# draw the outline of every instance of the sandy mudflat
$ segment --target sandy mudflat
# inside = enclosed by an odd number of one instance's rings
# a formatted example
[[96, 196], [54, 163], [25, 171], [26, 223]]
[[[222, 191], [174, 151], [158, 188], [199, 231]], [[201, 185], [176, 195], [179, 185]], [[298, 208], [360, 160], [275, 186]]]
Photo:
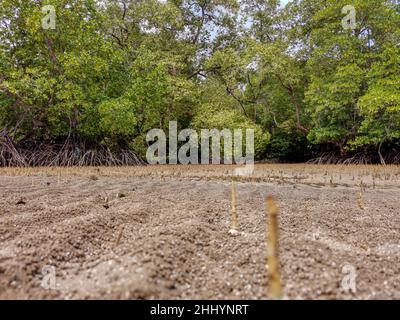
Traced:
[[[303, 165], [258, 165], [254, 177], [238, 181], [238, 210], [241, 235], [236, 237], [229, 236], [231, 197], [231, 167], [219, 166], [195, 167], [179, 167], [48, 169], [0, 169], [0, 299], [16, 298], [83, 299], [267, 299], [265, 196], [269, 194], [275, 195], [280, 209], [280, 254], [285, 295], [291, 299], [400, 299], [400, 168], [307, 166]], [[356, 268], [357, 293], [342, 290], [343, 268], [346, 263]], [[55, 287], [49, 289], [43, 288], [43, 270], [45, 266], [55, 269]], [[360, 182], [365, 190], [361, 191]]]

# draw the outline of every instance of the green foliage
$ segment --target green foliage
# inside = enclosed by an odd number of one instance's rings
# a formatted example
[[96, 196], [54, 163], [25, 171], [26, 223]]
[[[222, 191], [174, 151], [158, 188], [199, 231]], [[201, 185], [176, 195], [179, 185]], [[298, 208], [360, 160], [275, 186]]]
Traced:
[[243, 140], [242, 145], [245, 150], [245, 135], [246, 129], [254, 129], [255, 155], [256, 157], [265, 154], [267, 146], [270, 140], [270, 134], [267, 132], [263, 132], [261, 126], [253, 123], [237, 110], [224, 108], [219, 105], [209, 104], [205, 104], [200, 107], [193, 119], [191, 127], [199, 132], [202, 129], [216, 129], [220, 131], [228, 128], [232, 132], [236, 129], [242, 129], [243, 135]]
[[[147, 147], [145, 135], [152, 128], [167, 129], [169, 121], [177, 120], [180, 128], [256, 129], [256, 156], [298, 160], [308, 156], [311, 147], [328, 146], [343, 153], [381, 147], [384, 143], [396, 143], [400, 138], [400, 7], [398, 1], [378, 0], [374, 1], [354, 0], [351, 4], [356, 8], [356, 29], [347, 30], [342, 27], [342, 8], [350, 3], [344, 0], [293, 0], [283, 9], [277, 0], [198, 0], [138, 1], [56, 0], [50, 1], [2, 0], [0, 8], [0, 130], [6, 128], [16, 143], [29, 140], [86, 143], [92, 146], [131, 148], [143, 157]], [[54, 5], [56, 12], [56, 29], [42, 29], [42, 5]]]
[[400, 137], [400, 48], [396, 47], [385, 47], [379, 58], [372, 64], [371, 69], [368, 75], [369, 85], [368, 90], [364, 96], [360, 98], [358, 105], [363, 118], [359, 131], [360, 135], [352, 143], [353, 148], [362, 145], [366, 145], [373, 144], [377, 145], [388, 140], [399, 139]]
[[363, 146], [373, 145], [398, 136], [399, 128], [398, 116], [395, 109], [398, 104], [399, 77], [398, 60], [397, 56], [399, 39], [399, 16], [386, 1], [353, 1], [359, 19], [355, 30], [344, 30], [339, 22], [342, 8], [347, 1], [328, 1], [328, 5], [321, 5], [314, 13], [312, 21], [314, 25], [310, 34], [313, 50], [307, 62], [307, 66], [310, 76], [310, 83], [306, 92], [305, 103], [313, 121], [308, 137], [313, 144], [330, 143], [336, 145], [343, 152], [348, 149], [356, 149]]
[[137, 120], [130, 100], [120, 99], [106, 101], [100, 104], [99, 109], [100, 119], [100, 128], [105, 136], [113, 137], [126, 136], [133, 136]]
[[311, 153], [306, 136], [299, 134], [297, 130], [292, 128], [276, 128], [272, 134], [272, 138], [267, 148], [267, 152], [265, 155], [266, 158], [275, 159], [286, 161], [302, 162], [307, 160], [311, 157]]

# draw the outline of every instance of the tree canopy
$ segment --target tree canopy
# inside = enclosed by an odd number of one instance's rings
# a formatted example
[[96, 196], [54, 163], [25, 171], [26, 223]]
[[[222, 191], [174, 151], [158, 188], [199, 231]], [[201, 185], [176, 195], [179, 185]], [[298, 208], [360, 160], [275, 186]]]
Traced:
[[[256, 130], [256, 154], [258, 159], [272, 158], [289, 161], [303, 161], [329, 151], [343, 158], [359, 153], [373, 154], [372, 161], [400, 161], [400, 0], [292, 0], [285, 7], [277, 0], [59, 0], [0, 0], [0, 146], [0, 164], [6, 164], [7, 155], [22, 148], [36, 148], [40, 145], [59, 145], [59, 151], [68, 149], [75, 153], [101, 149], [111, 153], [126, 150], [142, 157], [147, 153], [146, 133], [153, 128], [167, 129], [169, 121], [177, 121], [180, 129], [225, 128], [252, 128]], [[45, 28], [49, 14], [48, 5], [53, 6], [55, 15], [54, 27]], [[355, 25], [347, 29], [349, 5], [354, 9]]]

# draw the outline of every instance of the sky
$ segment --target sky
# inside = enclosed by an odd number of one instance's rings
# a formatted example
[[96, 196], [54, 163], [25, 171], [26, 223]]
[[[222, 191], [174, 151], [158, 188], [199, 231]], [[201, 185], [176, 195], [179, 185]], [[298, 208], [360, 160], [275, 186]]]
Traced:
[[290, 3], [290, 0], [280, 0], [282, 6], [286, 5], [289, 1]]

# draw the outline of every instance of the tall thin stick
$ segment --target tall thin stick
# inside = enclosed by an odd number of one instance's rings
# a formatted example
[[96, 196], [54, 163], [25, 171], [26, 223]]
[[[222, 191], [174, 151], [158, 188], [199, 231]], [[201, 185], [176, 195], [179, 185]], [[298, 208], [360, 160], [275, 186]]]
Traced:
[[231, 231], [237, 231], [238, 229], [238, 225], [237, 206], [237, 194], [236, 181], [234, 178], [232, 181], [232, 206]]
[[358, 196], [357, 202], [360, 209], [363, 210], [365, 209], [364, 204], [364, 200], [365, 184], [364, 186], [363, 181], [361, 181], [359, 185], [360, 189]]
[[267, 212], [269, 212], [269, 228], [267, 227], [268, 232], [267, 249], [268, 282], [268, 296], [272, 299], [282, 299], [283, 295], [281, 281], [279, 264], [278, 233], [278, 215], [279, 211], [273, 196], [268, 196], [266, 201], [267, 207]]
[[119, 233], [117, 239], [115, 243], [115, 247], [119, 246], [119, 245], [121, 242], [122, 237], [124, 229], [124, 225], [122, 224], [120, 227]]

